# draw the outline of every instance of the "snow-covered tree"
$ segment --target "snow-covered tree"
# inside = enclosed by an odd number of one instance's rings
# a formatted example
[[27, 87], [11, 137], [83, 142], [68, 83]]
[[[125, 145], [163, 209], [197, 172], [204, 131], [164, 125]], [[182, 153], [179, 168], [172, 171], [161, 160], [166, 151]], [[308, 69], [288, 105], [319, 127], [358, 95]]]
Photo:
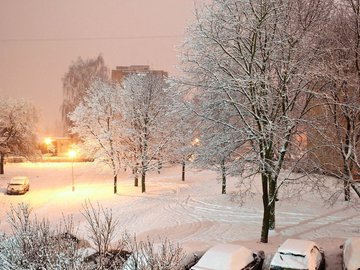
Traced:
[[[261, 242], [268, 242], [268, 229], [275, 226], [275, 200], [278, 189], [281, 185], [279, 177], [289, 147], [292, 143], [296, 146], [294, 138], [296, 134], [313, 96], [312, 91], [317, 86], [312, 83], [311, 66], [319, 57], [319, 45], [314, 38], [321, 33], [328, 15], [328, 7], [331, 1], [319, 0], [308, 0], [288, 1], [272, 0], [268, 1], [260, 0], [247, 1], [239, 0], [216, 0], [197, 13], [196, 21], [190, 28], [182, 57], [183, 69], [187, 76], [181, 79], [181, 83], [199, 100], [199, 104], [191, 108], [198, 116], [214, 125], [224, 126], [224, 136], [231, 130], [232, 135], [226, 143], [231, 144], [234, 158], [230, 170], [250, 179], [257, 173], [261, 175], [263, 206], [264, 210], [261, 237]], [[217, 151], [230, 151], [220, 142]], [[215, 128], [218, 132], [222, 128]]]
[[171, 119], [172, 139], [169, 146], [167, 149], [166, 153], [163, 154], [170, 163], [175, 164], [181, 164], [181, 180], [185, 182], [186, 174], [186, 165], [191, 162], [194, 155], [196, 141], [198, 140], [198, 128], [199, 122], [197, 118], [187, 109], [185, 100], [188, 99], [183, 96], [178, 86], [174, 80], [169, 89], [171, 93], [173, 102], [172, 106], [173, 114]]
[[[197, 121], [188, 115], [186, 115], [184, 111], [178, 107], [177, 114], [174, 118], [174, 124], [172, 127], [174, 131], [173, 138], [169, 151], [165, 153], [169, 161], [174, 163], [181, 164], [181, 180], [185, 182], [186, 176], [186, 165], [191, 161], [195, 151], [197, 138]], [[181, 102], [181, 100], [177, 100], [177, 102]]]
[[83, 59], [79, 57], [76, 62], [72, 63], [69, 67], [69, 69], [63, 78], [63, 102], [61, 107], [64, 126], [64, 132], [68, 135], [69, 130], [72, 126], [71, 120], [67, 117], [69, 113], [73, 111], [78, 104], [82, 101], [87, 89], [88, 89], [94, 80], [99, 79], [104, 80], [104, 81], [108, 80], [108, 70], [105, 65], [103, 57], [100, 55], [93, 59]]
[[[227, 176], [233, 173], [229, 170], [234, 168], [233, 165], [228, 168], [228, 164], [234, 163], [234, 157], [233, 155], [240, 146], [237, 143], [236, 137], [236, 132], [224, 126], [208, 124], [205, 120], [200, 127], [200, 134], [193, 143], [194, 147], [194, 165], [203, 168], [214, 170], [219, 173], [221, 182], [221, 193], [226, 195], [227, 181]], [[236, 167], [235, 175], [238, 170]]]
[[36, 126], [38, 118], [36, 109], [30, 102], [23, 100], [19, 100], [7, 98], [0, 99], [0, 170], [0, 174], [4, 174], [4, 161], [5, 155], [10, 154], [28, 157], [36, 153]]
[[[319, 77], [327, 84], [319, 93], [317, 114], [322, 116], [323, 120], [320, 124], [318, 128], [317, 136], [321, 142], [313, 142], [318, 145], [323, 144], [313, 156], [327, 173], [332, 175], [343, 181], [343, 190], [345, 201], [350, 201], [350, 190], [351, 186], [360, 197], [360, 189], [356, 184], [354, 178], [360, 171], [359, 161], [358, 157], [360, 149], [360, 31], [360, 2], [355, 0], [343, 0], [337, 2], [336, 9], [333, 11], [329, 25], [326, 30], [326, 34], [323, 40], [324, 48], [324, 54], [322, 60], [318, 66]], [[333, 198], [337, 198], [340, 192], [337, 192]]]
[[130, 127], [127, 133], [129, 138], [131, 138], [131, 147], [126, 147], [130, 152], [130, 161], [133, 162], [133, 169], [138, 170], [141, 177], [141, 182], [142, 192], [146, 191], [145, 181], [147, 171], [158, 167], [159, 158], [164, 156], [160, 154], [165, 151], [173, 137], [174, 131], [171, 126], [174, 122], [171, 121], [173, 116], [173, 105], [174, 99], [167, 89], [167, 84], [164, 77], [156, 74], [147, 73], [149, 74], [136, 74], [128, 76], [124, 81], [122, 85], [122, 94], [124, 102], [124, 118]]
[[117, 176], [124, 158], [124, 148], [125, 146], [123, 133], [125, 123], [122, 114], [122, 100], [120, 88], [105, 81], [96, 80], [91, 85], [82, 101], [69, 116], [74, 125], [71, 131], [77, 134], [82, 142], [83, 152], [90, 157], [94, 157], [96, 161], [106, 164], [112, 169], [114, 184], [114, 193], [117, 193]]

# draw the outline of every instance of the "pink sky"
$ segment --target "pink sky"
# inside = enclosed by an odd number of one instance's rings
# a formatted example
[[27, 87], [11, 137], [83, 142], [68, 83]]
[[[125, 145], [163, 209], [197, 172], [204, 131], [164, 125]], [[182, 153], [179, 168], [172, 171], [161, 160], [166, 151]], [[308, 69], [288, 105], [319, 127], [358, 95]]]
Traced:
[[[21, 97], [32, 101], [40, 110], [41, 124], [40, 129], [44, 132], [55, 129], [55, 122], [59, 122], [61, 118], [59, 107], [62, 101], [62, 78], [71, 63], [79, 57], [86, 58], [92, 58], [102, 54], [108, 67], [112, 70], [118, 65], [148, 64], [154, 69], [163, 69], [172, 74], [176, 73], [177, 55], [175, 47], [183, 42], [185, 29], [193, 18], [194, 4], [201, 0], [51, 0], [35, 0], [29, 1], [14, 0], [10, 1], [0, 1], [0, 92], [2, 96]], [[141, 39], [128, 37], [148, 37]], [[160, 39], [159, 36], [168, 36]]]

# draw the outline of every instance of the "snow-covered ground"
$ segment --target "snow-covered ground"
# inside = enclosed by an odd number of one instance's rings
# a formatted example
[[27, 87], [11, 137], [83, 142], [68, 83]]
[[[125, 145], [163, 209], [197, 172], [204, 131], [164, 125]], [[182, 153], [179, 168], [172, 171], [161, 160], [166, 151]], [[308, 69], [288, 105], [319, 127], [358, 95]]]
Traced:
[[[48, 218], [54, 226], [61, 221], [63, 215], [72, 214], [80, 236], [85, 238], [86, 232], [85, 222], [80, 212], [85, 201], [89, 199], [94, 203], [99, 202], [103, 207], [110, 208], [119, 220], [118, 237], [125, 230], [136, 233], [139, 239], [149, 236], [155, 240], [163, 236], [180, 243], [189, 253], [204, 250], [215, 244], [229, 242], [238, 243], [257, 250], [261, 249], [265, 251], [268, 262], [279, 245], [287, 238], [299, 238], [315, 240], [325, 251], [328, 269], [341, 269], [341, 251], [339, 247], [348, 236], [360, 236], [360, 216], [359, 210], [340, 200], [330, 207], [324, 204], [321, 198], [313, 193], [305, 194], [301, 199], [289, 198], [284, 192], [277, 204], [277, 230], [272, 232], [268, 244], [259, 243], [262, 217], [261, 195], [255, 187], [255, 196], [247, 199], [243, 206], [231, 200], [229, 195], [221, 195], [221, 186], [214, 172], [189, 170], [185, 183], [181, 181], [181, 167], [164, 168], [159, 175], [156, 171], [147, 176], [147, 192], [142, 195], [140, 187], [134, 187], [132, 176], [127, 172], [122, 172], [118, 180], [118, 194], [114, 195], [111, 172], [95, 163], [74, 163], [74, 174], [75, 192], [72, 191], [71, 163], [19, 163], [5, 165], [5, 175], [0, 176], [0, 231], [9, 233], [9, 226], [6, 221], [6, 213], [10, 208], [11, 204], [15, 205], [20, 202], [26, 202], [30, 204], [38, 218]], [[22, 196], [10, 196], [5, 194], [8, 178], [17, 175], [25, 175], [30, 177], [30, 191]], [[228, 192], [235, 191], [236, 179], [230, 178]]]

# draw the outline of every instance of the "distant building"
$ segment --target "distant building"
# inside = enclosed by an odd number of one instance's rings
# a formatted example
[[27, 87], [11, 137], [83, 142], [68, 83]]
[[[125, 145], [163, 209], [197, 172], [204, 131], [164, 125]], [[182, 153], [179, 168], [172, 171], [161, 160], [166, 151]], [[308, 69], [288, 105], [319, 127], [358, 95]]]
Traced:
[[71, 149], [74, 142], [72, 138], [66, 137], [46, 137], [41, 140], [40, 145], [40, 149], [43, 154], [47, 154], [51, 156], [67, 156], [70, 149]]
[[168, 73], [162, 70], [151, 70], [149, 65], [132, 65], [130, 66], [117, 66], [115, 70], [113, 70], [112, 69], [111, 76], [112, 81], [121, 83], [124, 79], [127, 76], [133, 74], [153, 74], [162, 76], [167, 77]]

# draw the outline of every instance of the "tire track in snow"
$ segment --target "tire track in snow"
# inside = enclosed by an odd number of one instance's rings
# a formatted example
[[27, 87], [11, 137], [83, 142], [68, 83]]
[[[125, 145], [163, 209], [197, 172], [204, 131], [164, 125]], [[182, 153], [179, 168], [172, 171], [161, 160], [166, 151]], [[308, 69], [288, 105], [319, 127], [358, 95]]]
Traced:
[[282, 212], [278, 213], [280, 224], [286, 224], [286, 226], [282, 226], [278, 227], [277, 231], [281, 234], [286, 236], [297, 237], [303, 237], [307, 235], [311, 238], [315, 238], [324, 237], [328, 235], [331, 235], [334, 230], [332, 228], [334, 225], [339, 226], [340, 224], [344, 231], [349, 231], [348, 227], [353, 227], [354, 224], [360, 224], [360, 219], [358, 213], [354, 214], [350, 214], [347, 210], [349, 210], [349, 207], [342, 207], [334, 210], [328, 211], [320, 215], [304, 215], [298, 214], [291, 212]]
[[195, 199], [190, 195], [184, 200], [173, 200], [173, 202], [166, 205], [164, 209], [168, 214], [166, 215], [171, 217], [171, 221], [173, 225], [157, 230], [148, 231], [147, 233], [152, 234], [164, 235], [171, 239], [181, 239], [181, 242], [192, 241], [201, 241], [207, 239], [213, 239], [214, 242], [224, 242], [238, 240], [233, 237], [235, 235], [243, 235], [244, 231], [252, 232], [253, 228], [249, 228], [249, 219], [252, 220], [250, 224], [258, 225], [260, 220], [258, 211], [252, 210], [246, 210], [239, 207], [234, 207], [218, 204], [215, 202], [206, 202]]
[[237, 207], [223, 205], [215, 203], [211, 203], [198, 200], [192, 198], [188, 206], [188, 210], [191, 209], [190, 213], [194, 215], [203, 217], [204, 218], [211, 218], [215, 216], [217, 221], [227, 222], [232, 223], [243, 223], [246, 218], [246, 223], [249, 223], [249, 220], [254, 224], [260, 223], [262, 215], [258, 210], [249, 208]]
[[174, 207], [169, 207], [167, 210], [171, 212], [171, 216], [176, 216], [177, 225], [172, 228], [167, 228], [167, 234], [176, 236], [175, 238], [179, 239], [183, 242], [184, 241], [198, 239], [198, 238], [203, 239], [202, 235], [209, 235], [212, 231], [214, 234], [214, 221], [210, 220], [199, 215], [194, 213], [193, 202], [194, 202], [190, 195], [184, 200], [179, 201]]
[[207, 202], [194, 199], [191, 199], [189, 205], [192, 210], [192, 214], [200, 216], [204, 219], [210, 220], [217, 225], [216, 228], [212, 228], [207, 235], [203, 235], [204, 239], [213, 237], [213, 235], [217, 235], [216, 240], [230, 241], [239, 240], [241, 239], [234, 239], [234, 235], [250, 238], [257, 237], [253, 233], [253, 226], [261, 226], [261, 213], [254, 209], [246, 209], [242, 207], [232, 207], [219, 204], [215, 202]]

